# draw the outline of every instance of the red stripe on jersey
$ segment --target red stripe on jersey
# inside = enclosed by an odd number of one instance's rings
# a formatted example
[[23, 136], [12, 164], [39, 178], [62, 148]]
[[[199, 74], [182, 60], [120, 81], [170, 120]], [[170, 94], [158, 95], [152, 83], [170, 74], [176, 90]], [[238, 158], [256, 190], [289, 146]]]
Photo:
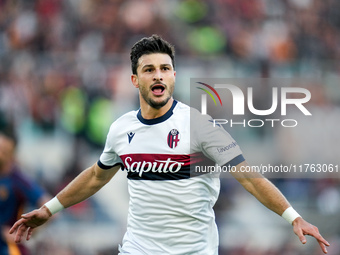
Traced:
[[126, 168], [126, 166], [125, 162], [127, 158], [129, 161], [131, 157], [132, 162], [152, 162], [165, 161], [169, 159], [169, 157], [171, 161], [179, 162], [182, 165], [187, 166], [194, 163], [199, 163], [208, 160], [204, 154], [202, 153], [184, 154], [178, 155], [180, 154], [140, 154], [136, 153], [138, 154], [130, 154], [120, 155], [121, 158]]
[[205, 165], [214, 165], [215, 163], [209, 159], [202, 153], [195, 153], [193, 154], [184, 155], [172, 154], [130, 154], [120, 155], [121, 158], [128, 173], [128, 178], [133, 179], [160, 180], [168, 180], [190, 178], [190, 167], [196, 164]]

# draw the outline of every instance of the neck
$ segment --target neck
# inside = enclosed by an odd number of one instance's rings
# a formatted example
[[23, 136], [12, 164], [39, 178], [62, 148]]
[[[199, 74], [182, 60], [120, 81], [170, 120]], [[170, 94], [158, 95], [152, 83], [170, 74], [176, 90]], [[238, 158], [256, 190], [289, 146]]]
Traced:
[[152, 107], [141, 98], [140, 99], [140, 105], [142, 117], [145, 119], [154, 119], [163, 116], [171, 107], [173, 103], [174, 99], [171, 97], [167, 103], [162, 107], [158, 109]]

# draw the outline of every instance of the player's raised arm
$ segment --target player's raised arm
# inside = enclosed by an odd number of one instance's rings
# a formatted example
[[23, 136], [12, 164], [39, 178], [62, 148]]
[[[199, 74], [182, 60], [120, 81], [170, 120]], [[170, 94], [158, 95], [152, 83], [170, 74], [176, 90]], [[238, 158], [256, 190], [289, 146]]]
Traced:
[[237, 171], [231, 173], [233, 177], [237, 179], [243, 187], [259, 200], [260, 202], [268, 208], [281, 216], [286, 219], [289, 223], [293, 225], [293, 229], [295, 234], [299, 237], [301, 243], [305, 244], [306, 240], [305, 235], [309, 235], [314, 237], [318, 242], [323, 252], [327, 253], [326, 245], [329, 246], [329, 243], [319, 234], [318, 228], [307, 222], [293, 209], [287, 200], [275, 185], [258, 173], [249, 173], [241, 170], [247, 166], [247, 163], [245, 161], [236, 166]]
[[82, 172], [61, 191], [58, 193], [56, 197], [49, 201], [40, 208], [22, 215], [20, 219], [14, 224], [10, 230], [10, 234], [16, 233], [15, 238], [15, 242], [20, 242], [27, 231], [26, 240], [29, 240], [35, 228], [43, 224], [49, 220], [52, 215], [61, 210], [83, 201], [93, 195], [107, 183], [109, 182], [119, 169], [121, 167], [117, 166], [110, 169], [103, 169], [99, 167], [97, 163]]

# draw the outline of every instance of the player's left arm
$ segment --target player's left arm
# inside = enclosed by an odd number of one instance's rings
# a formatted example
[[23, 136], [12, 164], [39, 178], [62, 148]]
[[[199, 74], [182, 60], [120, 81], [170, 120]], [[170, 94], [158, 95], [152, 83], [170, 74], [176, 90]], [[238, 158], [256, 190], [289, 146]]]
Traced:
[[[264, 205], [271, 210], [281, 216], [287, 209], [291, 207], [290, 203], [287, 200], [284, 196], [274, 184], [264, 177], [259, 173], [253, 173], [245, 172], [244, 169], [249, 165], [244, 161], [236, 166], [236, 170], [231, 173], [236, 180], [249, 192], [256, 198]], [[309, 235], [314, 237], [318, 242], [323, 252], [327, 253], [326, 246], [329, 246], [329, 244], [320, 234], [318, 228], [309, 223], [300, 216], [295, 218], [292, 222], [294, 232], [300, 239], [301, 243], [305, 244], [306, 240], [305, 235]]]

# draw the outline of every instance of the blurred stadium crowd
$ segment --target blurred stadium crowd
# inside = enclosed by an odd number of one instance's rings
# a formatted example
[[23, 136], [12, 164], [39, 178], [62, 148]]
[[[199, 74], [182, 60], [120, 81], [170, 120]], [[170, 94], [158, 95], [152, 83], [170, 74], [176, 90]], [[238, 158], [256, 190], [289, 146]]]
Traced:
[[[293, 131], [267, 130], [262, 132], [230, 130], [251, 162], [273, 157], [276, 163], [296, 157], [306, 163], [319, 157], [340, 164], [338, 146], [340, 139], [338, 128], [340, 113], [340, 2], [335, 0], [185, 0], [181, 1], [173, 0], [0, 0], [0, 126], [13, 125], [19, 136], [18, 161], [31, 177], [39, 181], [50, 194], [54, 195], [83, 169], [96, 161], [103, 147], [109, 124], [123, 113], [138, 108], [137, 92], [130, 84], [129, 50], [133, 43], [142, 37], [157, 33], [175, 45], [177, 54], [177, 84], [175, 97], [189, 104], [190, 77], [274, 78], [310, 78], [315, 81], [309, 87], [312, 93], [311, 105], [315, 114], [310, 129]], [[90, 254], [114, 254], [124, 232], [127, 202], [124, 176], [118, 177], [111, 186], [93, 198], [64, 212], [38, 234], [36, 240], [28, 244], [35, 254]], [[221, 254], [238, 255], [320, 254], [317, 244], [302, 247], [288, 225], [249, 197], [231, 179], [222, 179], [222, 189], [216, 212], [221, 234]], [[325, 238], [333, 244], [328, 254], [339, 254], [340, 246], [340, 178], [306, 179], [287, 178], [273, 180], [296, 208], [310, 221], [319, 227]], [[86, 232], [101, 233], [97, 240]], [[273, 147], [279, 147], [270, 154], [264, 154]]]

